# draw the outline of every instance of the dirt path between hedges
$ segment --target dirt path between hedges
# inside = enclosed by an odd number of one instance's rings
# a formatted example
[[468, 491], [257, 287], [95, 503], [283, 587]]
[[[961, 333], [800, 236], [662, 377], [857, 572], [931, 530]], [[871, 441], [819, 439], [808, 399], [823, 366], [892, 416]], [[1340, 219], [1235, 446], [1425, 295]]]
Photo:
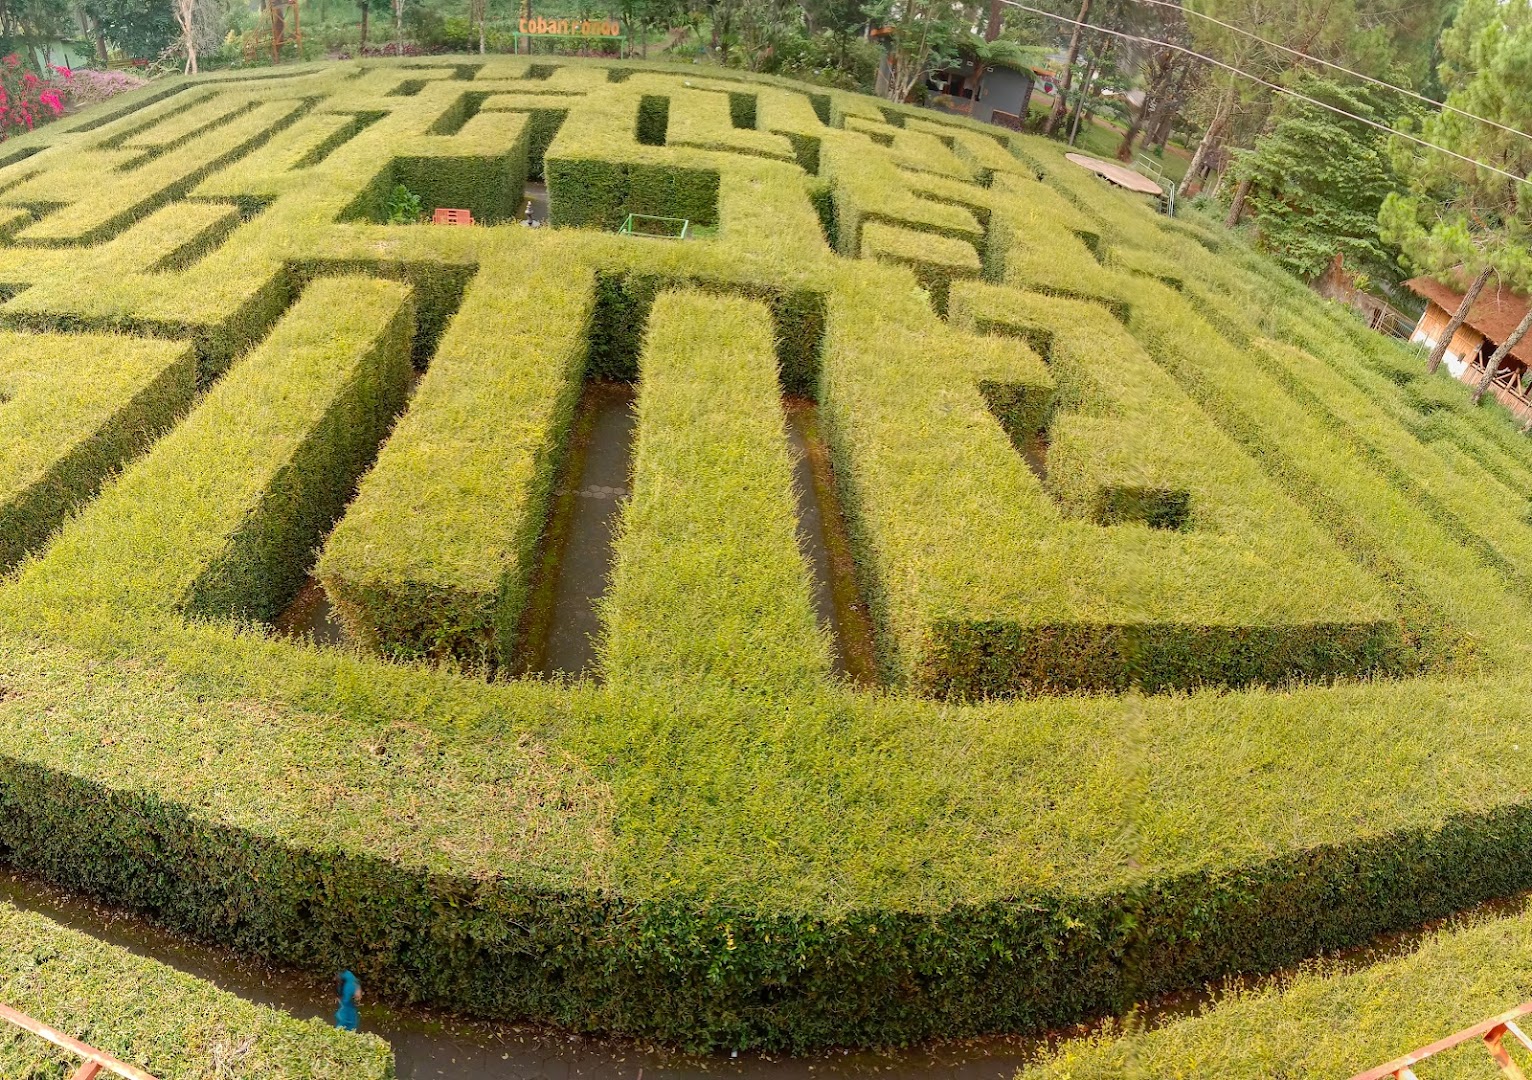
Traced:
[[[398, 1007], [365, 1000], [361, 1028], [386, 1040], [394, 1048], [398, 1080], [955, 1080], [1009, 1080], [1059, 1038], [1086, 1033], [1088, 1026], [1031, 1038], [991, 1037], [888, 1051], [845, 1051], [805, 1057], [763, 1055], [690, 1055], [633, 1042], [590, 1038], [535, 1026], [466, 1021], [423, 1009]], [[316, 1017], [329, 1021], [336, 1007], [331, 980], [295, 970], [275, 968], [223, 949], [198, 943], [116, 908], [84, 900], [0, 866], [0, 900], [205, 981], [249, 1001], [285, 1011], [301, 1019]], [[1521, 911], [1532, 897], [1532, 890], [1406, 931], [1388, 934], [1331, 958], [1337, 973], [1352, 972], [1413, 950], [1424, 935], [1442, 927]], [[1204, 990], [1168, 994], [1135, 1010], [1139, 1022], [1151, 1027], [1195, 1014], [1211, 999]], [[1246, 991], [1283, 983], [1291, 971], [1230, 983]]]
[[[804, 1058], [743, 1054], [736, 1057], [688, 1055], [630, 1042], [595, 1039], [531, 1026], [465, 1021], [419, 1009], [390, 1006], [364, 997], [361, 1029], [387, 1040], [395, 1051], [398, 1080], [873, 1080], [1008, 1080], [1045, 1045], [1041, 1039], [994, 1038], [895, 1052], [855, 1051]], [[331, 981], [293, 970], [274, 968], [227, 950], [197, 943], [116, 908], [87, 901], [0, 867], [0, 900], [205, 981], [251, 1002], [283, 1010], [301, 1019], [316, 1017], [329, 1021], [336, 1007]]]

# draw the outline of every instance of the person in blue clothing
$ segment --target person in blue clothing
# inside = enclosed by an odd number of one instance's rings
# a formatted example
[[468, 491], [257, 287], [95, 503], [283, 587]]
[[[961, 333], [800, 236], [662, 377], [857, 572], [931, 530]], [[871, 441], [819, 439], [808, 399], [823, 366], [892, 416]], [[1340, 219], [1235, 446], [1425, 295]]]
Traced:
[[361, 988], [358, 978], [349, 970], [345, 970], [338, 976], [339, 990], [339, 1006], [335, 1018], [335, 1023], [338, 1028], [350, 1031], [357, 1031], [359, 1026], [359, 1014], [357, 1006], [361, 999]]

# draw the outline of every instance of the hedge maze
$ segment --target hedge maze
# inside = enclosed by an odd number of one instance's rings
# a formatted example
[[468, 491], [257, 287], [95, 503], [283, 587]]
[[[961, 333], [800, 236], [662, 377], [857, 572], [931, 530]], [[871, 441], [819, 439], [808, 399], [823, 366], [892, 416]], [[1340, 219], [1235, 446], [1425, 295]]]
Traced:
[[[52, 1028], [89, 1037], [91, 1046], [164, 1080], [198, 1080], [214, 1076], [252, 1078], [304, 1076], [320, 1080], [391, 1080], [395, 1075], [392, 1049], [378, 1037], [337, 1031], [320, 1020], [300, 1021], [274, 1009], [255, 1005], [205, 982], [0, 902], [0, 1001], [34, 1018], [45, 1017]], [[8, 1078], [71, 1077], [83, 1060], [9, 1024], [0, 1035], [0, 1067]]]
[[[0, 160], [0, 813], [0, 859], [280, 962], [354, 971], [393, 997], [702, 1046], [810, 1047], [1055, 1026], [1236, 971], [1261, 971], [1532, 885], [1532, 768], [1515, 748], [1532, 684], [1532, 455], [1510, 426], [1234, 242], [1110, 190], [1040, 141], [860, 97], [719, 72], [497, 57], [344, 65], [166, 82], [5, 144]], [[599, 630], [584, 679], [544, 678], [529, 660], [557, 610], [569, 508], [590, 495], [618, 508], [589, 606]], [[581, 487], [588, 400], [598, 391], [633, 396], [628, 482]], [[346, 631], [340, 648], [275, 631], [284, 611], [317, 581]], [[433, 209], [471, 209], [475, 228], [388, 222], [399, 185]], [[687, 220], [684, 241], [619, 234], [629, 214]], [[550, 228], [521, 228], [524, 199], [544, 186]], [[822, 481], [807, 492], [793, 417]], [[810, 558], [809, 508], [821, 518], [825, 558]]]

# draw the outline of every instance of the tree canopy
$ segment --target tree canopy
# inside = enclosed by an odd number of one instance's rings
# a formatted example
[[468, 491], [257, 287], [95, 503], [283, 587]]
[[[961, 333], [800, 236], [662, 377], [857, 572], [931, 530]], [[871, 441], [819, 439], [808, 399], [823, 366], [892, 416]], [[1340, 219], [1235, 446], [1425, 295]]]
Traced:
[[1438, 75], [1449, 105], [1514, 130], [1509, 131], [1445, 110], [1427, 115], [1418, 131], [1420, 139], [1455, 152], [1467, 161], [1397, 139], [1393, 148], [1405, 189], [1390, 195], [1381, 209], [1383, 236], [1401, 246], [1414, 265], [1436, 275], [1460, 266], [1470, 275], [1487, 265], [1514, 284], [1528, 284], [1527, 230], [1532, 223], [1532, 199], [1525, 179], [1532, 171], [1532, 141], [1518, 133], [1532, 129], [1532, 4], [1527, 0], [1467, 0], [1453, 25], [1442, 36]]
[[1336, 112], [1324, 105], [1379, 123], [1388, 122], [1402, 110], [1399, 95], [1364, 84], [1310, 76], [1296, 80], [1295, 89], [1323, 106], [1292, 96], [1281, 97], [1274, 110], [1270, 132], [1258, 139], [1254, 149], [1241, 155], [1234, 168], [1237, 179], [1250, 181], [1248, 206], [1255, 220], [1259, 244], [1291, 271], [1307, 279], [1319, 276], [1339, 253], [1351, 269], [1390, 273], [1395, 259], [1380, 237], [1376, 219], [1384, 201], [1399, 181], [1388, 151], [1388, 135], [1374, 127]]

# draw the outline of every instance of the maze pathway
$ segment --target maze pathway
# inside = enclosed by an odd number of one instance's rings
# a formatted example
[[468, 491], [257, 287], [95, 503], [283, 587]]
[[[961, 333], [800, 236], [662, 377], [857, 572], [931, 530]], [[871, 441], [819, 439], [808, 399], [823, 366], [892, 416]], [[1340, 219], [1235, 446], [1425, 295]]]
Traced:
[[[0, 148], [0, 711], [0, 846], [6, 858], [285, 962], [355, 965], [371, 986], [484, 1013], [718, 1045], [803, 1046], [1040, 1027], [1236, 970], [1264, 969], [1532, 883], [1521, 859], [1528, 771], [1501, 758], [1527, 698], [1532, 460], [1524, 443], [1232, 241], [1100, 183], [1048, 143], [866, 98], [728, 73], [496, 57], [349, 64], [173, 81], [58, 123]], [[540, 676], [580, 496], [605, 498], [611, 565], [581, 593], [592, 634], [583, 679]], [[592, 387], [625, 383], [627, 483], [578, 483]], [[320, 590], [345, 633], [339, 646], [277, 633], [285, 610]], [[546, 184], [547, 227], [523, 227], [527, 192]], [[687, 223], [685, 240], [643, 234], [650, 219]], [[469, 211], [472, 227], [431, 223], [442, 210]]]

